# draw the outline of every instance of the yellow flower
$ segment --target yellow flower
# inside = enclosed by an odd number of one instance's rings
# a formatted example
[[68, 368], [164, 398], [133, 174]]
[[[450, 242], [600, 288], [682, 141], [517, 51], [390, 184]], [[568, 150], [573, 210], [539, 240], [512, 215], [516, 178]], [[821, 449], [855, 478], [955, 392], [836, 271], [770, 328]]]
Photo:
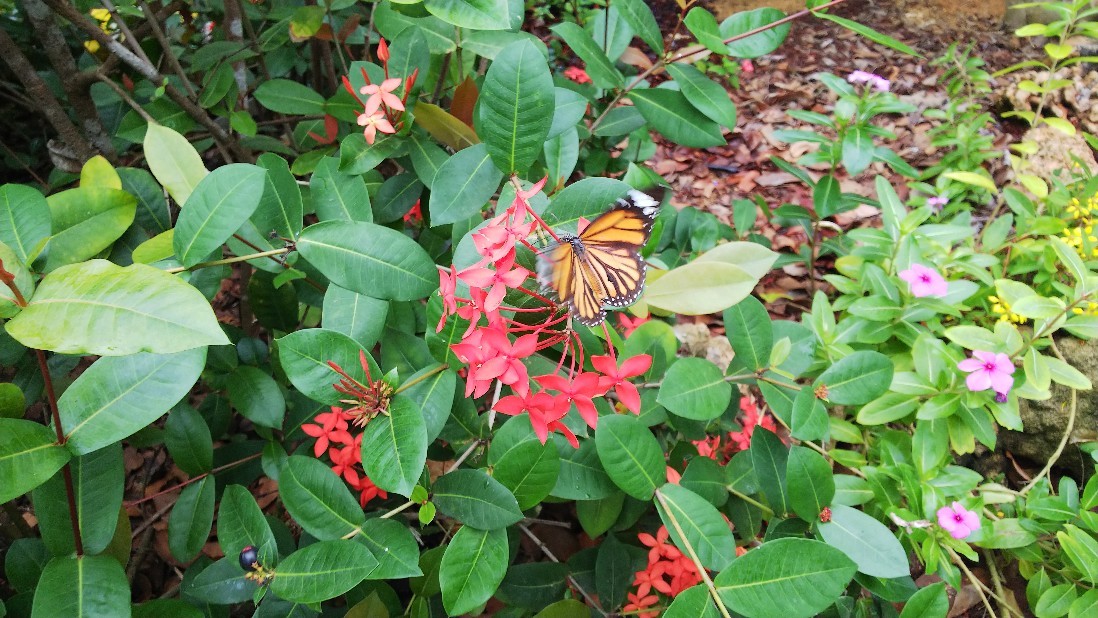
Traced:
[[1098, 302], [1089, 301], [1083, 306], [1079, 306], [1072, 309], [1073, 313], [1077, 315], [1098, 315]]
[[995, 296], [988, 296], [988, 301], [991, 302], [991, 308], [992, 312], [999, 315], [998, 320], [1004, 322], [1013, 322], [1019, 324], [1023, 324], [1028, 320], [1024, 317], [1012, 312], [1009, 304]]
[[111, 15], [110, 11], [104, 8], [94, 8], [89, 11], [89, 15], [93, 18], [102, 23], [109, 21], [111, 19]]

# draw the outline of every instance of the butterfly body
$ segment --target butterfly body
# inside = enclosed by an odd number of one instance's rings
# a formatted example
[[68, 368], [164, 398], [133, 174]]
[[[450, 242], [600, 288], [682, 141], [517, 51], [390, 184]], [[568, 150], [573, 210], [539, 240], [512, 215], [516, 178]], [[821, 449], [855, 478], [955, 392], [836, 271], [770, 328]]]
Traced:
[[623, 307], [634, 303], [642, 294], [646, 270], [646, 265], [640, 251], [648, 240], [659, 209], [659, 202], [645, 193], [633, 190], [594, 220], [579, 234], [562, 234], [557, 242], [539, 255], [538, 276], [542, 286], [553, 292], [561, 302], [569, 307], [575, 320], [587, 326], [597, 326], [606, 319], [604, 306]]

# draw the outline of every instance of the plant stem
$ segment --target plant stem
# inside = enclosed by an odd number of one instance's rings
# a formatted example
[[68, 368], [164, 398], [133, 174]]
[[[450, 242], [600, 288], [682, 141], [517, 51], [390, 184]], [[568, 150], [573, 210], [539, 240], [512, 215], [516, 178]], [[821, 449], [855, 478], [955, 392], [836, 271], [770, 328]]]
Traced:
[[203, 478], [237, 466], [252, 460], [262, 457], [262, 451], [223, 465], [206, 472], [190, 478], [178, 484], [146, 497], [131, 501], [125, 502], [124, 506], [128, 507], [137, 505], [149, 501], [166, 494], [180, 489]]
[[175, 274], [196, 269], [243, 262], [265, 257], [288, 253], [291, 249], [288, 247], [277, 249], [241, 256], [237, 256], [206, 262], [202, 262], [189, 267], [177, 267], [164, 270], [170, 274]]
[[[1071, 392], [1071, 399], [1067, 423], [1062, 437], [1055, 451], [1049, 458], [1041, 472], [1037, 475], [1024, 487], [1019, 491], [1019, 495], [1023, 496], [1033, 489], [1039, 481], [1050, 473], [1051, 469], [1062, 454], [1072, 435], [1076, 418], [1078, 397], [1078, 391], [1072, 387]], [[1052, 342], [1051, 348], [1059, 360], [1064, 361], [1064, 357], [1054, 342]]]
[[659, 490], [655, 491], [655, 497], [663, 507], [663, 511], [672, 525], [683, 544], [708, 590], [713, 601], [724, 618], [731, 618], [729, 611], [725, 606], [705, 568], [701, 563], [696, 551], [687, 538], [673, 511], [668, 506], [665, 499]]
[[[34, 349], [43, 380], [49, 406], [51, 411], [58, 444], [63, 446], [68, 442], [63, 430], [57, 400], [45, 354], [41, 349]], [[76, 503], [75, 494], [70, 462], [65, 464], [62, 469], [73, 535], [75, 552], [78, 557], [83, 556], [84, 551], [79, 524], [79, 514]]]
[[444, 364], [436, 367], [430, 371], [406, 382], [396, 389], [395, 389], [394, 394], [398, 394], [427, 379], [449, 368], [450, 367]]
[[[594, 609], [605, 617], [610, 615], [606, 611], [602, 609], [600, 604], [594, 601], [592, 597], [585, 591], [573, 577], [569, 574], [567, 578], [569, 582], [581, 595], [587, 602], [588, 606]], [[519, 524], [519, 528], [525, 533], [552, 562], [559, 563], [561, 562], [544, 543], [524, 524]]]

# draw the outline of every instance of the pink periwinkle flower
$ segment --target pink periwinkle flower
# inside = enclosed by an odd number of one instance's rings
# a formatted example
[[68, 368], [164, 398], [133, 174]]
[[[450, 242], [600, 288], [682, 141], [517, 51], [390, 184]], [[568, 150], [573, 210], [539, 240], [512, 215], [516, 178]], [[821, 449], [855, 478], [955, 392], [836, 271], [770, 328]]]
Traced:
[[968, 389], [975, 392], [992, 389], [998, 394], [1007, 394], [1015, 382], [1012, 375], [1015, 371], [1015, 367], [1007, 354], [982, 351], [973, 351], [973, 358], [965, 359], [958, 364], [959, 369], [966, 372], [970, 372], [966, 380], [966, 385]]
[[975, 512], [967, 510], [960, 502], [954, 501], [951, 505], [940, 508], [937, 512], [937, 518], [939, 525], [955, 539], [964, 539], [980, 528], [981, 524], [978, 516]]
[[864, 71], [856, 70], [848, 75], [847, 81], [853, 84], [862, 83], [868, 84], [875, 89], [881, 92], [887, 92], [890, 88], [890, 81], [878, 75]]
[[937, 196], [931, 197], [926, 200], [926, 205], [930, 206], [935, 212], [939, 212], [949, 201], [948, 197], [944, 196]]
[[936, 270], [920, 264], [913, 264], [910, 268], [900, 272], [898, 277], [909, 283], [912, 295], [916, 297], [934, 296], [939, 297], [945, 296], [948, 291], [946, 280]]

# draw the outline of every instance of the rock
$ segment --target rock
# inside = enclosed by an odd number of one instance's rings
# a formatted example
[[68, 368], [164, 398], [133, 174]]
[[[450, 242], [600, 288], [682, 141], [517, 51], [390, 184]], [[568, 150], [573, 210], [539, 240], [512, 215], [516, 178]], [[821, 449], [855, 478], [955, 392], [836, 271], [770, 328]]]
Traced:
[[1026, 132], [1023, 141], [1032, 141], [1040, 145], [1039, 150], [1026, 160], [1026, 169], [1017, 171], [1033, 174], [1047, 181], [1059, 176], [1063, 181], [1070, 177], [1069, 172], [1075, 164], [1073, 157], [1077, 158], [1089, 169], [1091, 174], [1098, 173], [1098, 166], [1092, 150], [1080, 134], [1068, 135], [1046, 124], [1042, 124]]
[[[1071, 402], [1070, 389], [1053, 384], [1050, 398], [1043, 401], [1020, 400], [1020, 413], [1024, 428], [1023, 432], [1004, 431], [1000, 432], [1000, 448], [1011, 451], [1015, 456], [1030, 460], [1038, 468], [1043, 467], [1056, 450], [1067, 425]], [[1056, 464], [1056, 468], [1070, 474], [1080, 480], [1090, 477], [1094, 470], [1094, 459], [1078, 450], [1078, 443], [1098, 440], [1098, 390], [1078, 392], [1074, 427], [1068, 444]], [[1068, 364], [1086, 374], [1093, 384], [1098, 384], [1098, 341], [1082, 341], [1072, 338], [1062, 338], [1057, 343]]]

